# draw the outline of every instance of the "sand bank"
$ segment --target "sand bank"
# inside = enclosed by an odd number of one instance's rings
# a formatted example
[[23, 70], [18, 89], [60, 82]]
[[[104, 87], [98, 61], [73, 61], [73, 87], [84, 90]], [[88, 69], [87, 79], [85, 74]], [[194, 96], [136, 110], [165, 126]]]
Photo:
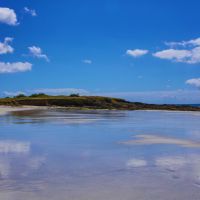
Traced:
[[190, 140], [177, 138], [161, 136], [153, 135], [136, 135], [133, 140], [123, 141], [125, 142], [120, 142], [121, 144], [130, 145], [146, 145], [159, 144], [176, 145], [184, 147], [196, 148], [200, 148], [200, 140], [199, 142]]

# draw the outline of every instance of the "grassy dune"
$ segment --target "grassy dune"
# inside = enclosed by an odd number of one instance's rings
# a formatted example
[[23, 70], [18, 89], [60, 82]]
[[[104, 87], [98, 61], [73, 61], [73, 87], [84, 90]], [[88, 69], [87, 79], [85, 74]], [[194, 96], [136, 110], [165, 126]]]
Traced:
[[147, 104], [135, 102], [130, 102], [123, 99], [97, 96], [79, 96], [75, 97], [69, 96], [43, 96], [41, 97], [22, 97], [4, 98], [0, 99], [0, 105], [17, 106], [57, 106], [69, 108], [86, 109], [104, 109], [131, 110], [170, 110], [191, 111], [200, 111], [200, 108], [186, 105], [170, 105], [164, 104], [166, 105]]

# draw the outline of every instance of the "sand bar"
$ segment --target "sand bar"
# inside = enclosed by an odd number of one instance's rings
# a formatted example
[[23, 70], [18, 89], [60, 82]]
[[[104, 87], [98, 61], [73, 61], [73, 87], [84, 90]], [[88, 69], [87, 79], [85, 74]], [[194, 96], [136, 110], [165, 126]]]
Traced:
[[121, 144], [130, 145], [152, 145], [161, 144], [172, 145], [176, 145], [184, 147], [196, 148], [200, 148], [200, 142], [191, 140], [176, 138], [172, 137], [168, 137], [155, 135], [136, 135], [133, 140], [123, 141], [125, 142], [120, 142]]

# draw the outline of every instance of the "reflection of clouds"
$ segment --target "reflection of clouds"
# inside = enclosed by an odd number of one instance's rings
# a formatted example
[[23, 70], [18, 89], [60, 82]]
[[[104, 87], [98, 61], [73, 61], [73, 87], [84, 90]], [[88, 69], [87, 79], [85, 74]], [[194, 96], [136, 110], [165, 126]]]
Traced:
[[[45, 162], [46, 158], [41, 156], [35, 157], [30, 157], [30, 159], [28, 155], [28, 158], [26, 153], [25, 156], [22, 157], [23, 160], [22, 165], [15, 160], [13, 163], [13, 157], [9, 157], [2, 155], [0, 155], [0, 178], [7, 179], [9, 180], [13, 173], [15, 176], [27, 176], [31, 174], [32, 174], [33, 170], [36, 171], [40, 169], [41, 167]], [[17, 173], [15, 173], [16, 169], [17, 169]], [[20, 158], [20, 162], [22, 161]], [[20, 169], [19, 167], [20, 165]]]
[[188, 178], [193, 180], [195, 184], [200, 184], [200, 159], [199, 155], [189, 155], [185, 156], [169, 156], [157, 158], [155, 159], [155, 163], [157, 167], [162, 168], [169, 170], [171, 170], [174, 174], [175, 175], [180, 174], [178, 175], [185, 178], [183, 179], [188, 179]]
[[27, 163], [28, 167], [33, 170], [36, 170], [40, 168], [45, 162], [46, 158], [41, 156], [37, 156], [39, 157], [34, 157], [29, 159]]
[[166, 157], [156, 158], [155, 162], [156, 166], [161, 167], [167, 168], [173, 170], [179, 169], [180, 168], [186, 165], [187, 163], [187, 162], [186, 158], [182, 157], [172, 156], [171, 157], [170, 156]]
[[25, 155], [30, 152], [30, 143], [28, 142], [21, 142], [13, 140], [1, 140], [0, 143], [0, 177], [3, 178], [8, 178], [10, 174], [11, 170], [11, 168], [15, 166], [16, 165], [11, 165], [12, 158], [5, 156], [5, 154], [12, 153], [21, 154], [25, 154]]
[[[157, 168], [167, 170], [170, 174], [171, 172], [174, 177], [180, 177], [185, 179], [192, 180], [195, 184], [200, 185], [200, 156], [196, 154], [191, 154], [193, 155], [166, 156], [160, 157], [156, 157], [153, 161], [153, 162]], [[132, 158], [134, 159], [131, 159], [126, 162], [126, 166], [129, 168], [133, 168], [148, 167], [148, 163], [152, 163], [152, 161], [150, 162], [144, 159], [138, 159]]]
[[0, 178], [7, 178], [9, 176], [10, 172], [10, 163], [7, 159], [3, 158], [0, 158]]
[[0, 143], [0, 153], [29, 153], [30, 151], [30, 142], [22, 142], [7, 140], [1, 140]]
[[147, 165], [147, 161], [143, 159], [131, 159], [127, 161], [126, 166], [129, 167], [143, 167]]

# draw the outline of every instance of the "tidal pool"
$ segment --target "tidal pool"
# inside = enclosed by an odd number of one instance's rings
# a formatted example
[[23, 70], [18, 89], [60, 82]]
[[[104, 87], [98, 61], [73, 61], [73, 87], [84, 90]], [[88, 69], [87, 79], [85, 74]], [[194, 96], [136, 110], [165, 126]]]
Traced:
[[0, 199], [5, 200], [156, 200], [200, 200], [200, 113], [196, 112], [138, 111], [67, 111], [59, 109], [35, 109], [33, 110], [15, 111], [0, 116]]

